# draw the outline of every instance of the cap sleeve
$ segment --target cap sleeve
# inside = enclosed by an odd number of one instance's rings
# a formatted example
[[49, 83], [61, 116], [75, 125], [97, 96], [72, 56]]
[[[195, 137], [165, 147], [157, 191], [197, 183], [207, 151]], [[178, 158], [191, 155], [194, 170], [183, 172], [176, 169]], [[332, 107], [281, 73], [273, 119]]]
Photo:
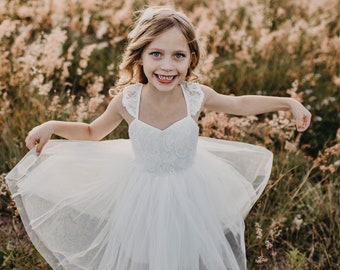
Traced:
[[136, 84], [127, 87], [123, 89], [123, 93], [122, 104], [127, 110], [129, 114], [135, 118], [137, 117], [137, 112], [139, 100], [141, 84]]
[[186, 101], [187, 99], [190, 115], [192, 116], [196, 115], [201, 109], [203, 103], [204, 97], [204, 93], [201, 88], [200, 84], [191, 82], [183, 82], [184, 92], [186, 96]]

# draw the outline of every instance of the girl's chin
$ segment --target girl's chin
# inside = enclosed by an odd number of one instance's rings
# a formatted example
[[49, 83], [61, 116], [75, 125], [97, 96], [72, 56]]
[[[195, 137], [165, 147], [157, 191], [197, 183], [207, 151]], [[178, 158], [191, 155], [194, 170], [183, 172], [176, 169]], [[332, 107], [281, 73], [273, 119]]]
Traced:
[[160, 92], [170, 92], [177, 88], [178, 87], [180, 83], [178, 82], [174, 82], [170, 84], [164, 84], [156, 82], [150, 82], [149, 80], [148, 86]]

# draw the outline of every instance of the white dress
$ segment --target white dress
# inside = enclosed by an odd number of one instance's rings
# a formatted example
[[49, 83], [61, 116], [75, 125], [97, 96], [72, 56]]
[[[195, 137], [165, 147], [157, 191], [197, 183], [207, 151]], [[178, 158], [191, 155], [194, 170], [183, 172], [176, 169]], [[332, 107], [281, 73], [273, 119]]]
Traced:
[[187, 116], [163, 130], [151, 126], [138, 119], [139, 104], [142, 84], [132, 85], [123, 90], [123, 104], [134, 119], [129, 127], [129, 140], [122, 139], [97, 142], [57, 140], [50, 140], [38, 158], [33, 149], [16, 165], [6, 178], [26, 229], [34, 245], [51, 266], [57, 270], [228, 270], [246, 269], [246, 262], [244, 238], [244, 218], [264, 189], [270, 174], [273, 154], [263, 147], [242, 143], [198, 137], [199, 127], [192, 117], [200, 110], [204, 95], [198, 84], [183, 82], [181, 86], [187, 106]]

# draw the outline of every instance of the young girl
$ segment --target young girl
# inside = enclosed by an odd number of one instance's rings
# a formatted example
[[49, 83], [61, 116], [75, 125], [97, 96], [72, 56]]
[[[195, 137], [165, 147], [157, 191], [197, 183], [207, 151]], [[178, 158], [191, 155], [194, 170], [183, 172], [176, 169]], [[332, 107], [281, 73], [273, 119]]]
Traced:
[[[264, 189], [271, 171], [272, 154], [264, 148], [249, 144], [198, 137], [199, 130], [196, 122], [203, 108], [238, 115], [251, 115], [281, 110], [291, 110], [296, 119], [298, 131], [303, 131], [309, 126], [311, 114], [298, 102], [290, 98], [255, 96], [234, 97], [219, 94], [207, 86], [189, 82], [200, 59], [200, 50], [193, 27], [186, 16], [171, 9], [154, 7], [146, 10], [129, 36], [129, 42], [120, 68], [124, 73], [118, 85], [124, 90], [113, 98], [106, 111], [91, 124], [50, 121], [32, 129], [26, 139], [26, 145], [31, 150], [7, 176], [7, 180], [30, 238], [39, 251], [54, 269], [78, 270], [82, 269], [101, 270], [199, 270], [246, 269], [244, 234], [244, 218]], [[129, 140], [115, 140], [98, 142], [116, 127], [123, 120], [129, 124]], [[53, 133], [70, 140], [49, 140]]]

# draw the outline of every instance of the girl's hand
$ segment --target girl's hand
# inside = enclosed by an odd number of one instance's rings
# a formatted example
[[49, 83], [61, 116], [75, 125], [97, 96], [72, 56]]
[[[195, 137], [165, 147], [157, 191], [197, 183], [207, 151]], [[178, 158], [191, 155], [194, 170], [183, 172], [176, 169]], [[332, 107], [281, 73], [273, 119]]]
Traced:
[[298, 131], [301, 132], [305, 131], [309, 126], [311, 121], [311, 114], [302, 104], [297, 101], [293, 99], [292, 100], [291, 107], [291, 111], [293, 114], [296, 120], [296, 126]]
[[27, 136], [25, 140], [26, 146], [30, 149], [31, 149], [36, 146], [36, 152], [39, 156], [43, 148], [48, 141], [51, 137], [53, 133], [53, 123], [51, 122], [47, 122], [38, 126], [37, 126], [30, 131]]

